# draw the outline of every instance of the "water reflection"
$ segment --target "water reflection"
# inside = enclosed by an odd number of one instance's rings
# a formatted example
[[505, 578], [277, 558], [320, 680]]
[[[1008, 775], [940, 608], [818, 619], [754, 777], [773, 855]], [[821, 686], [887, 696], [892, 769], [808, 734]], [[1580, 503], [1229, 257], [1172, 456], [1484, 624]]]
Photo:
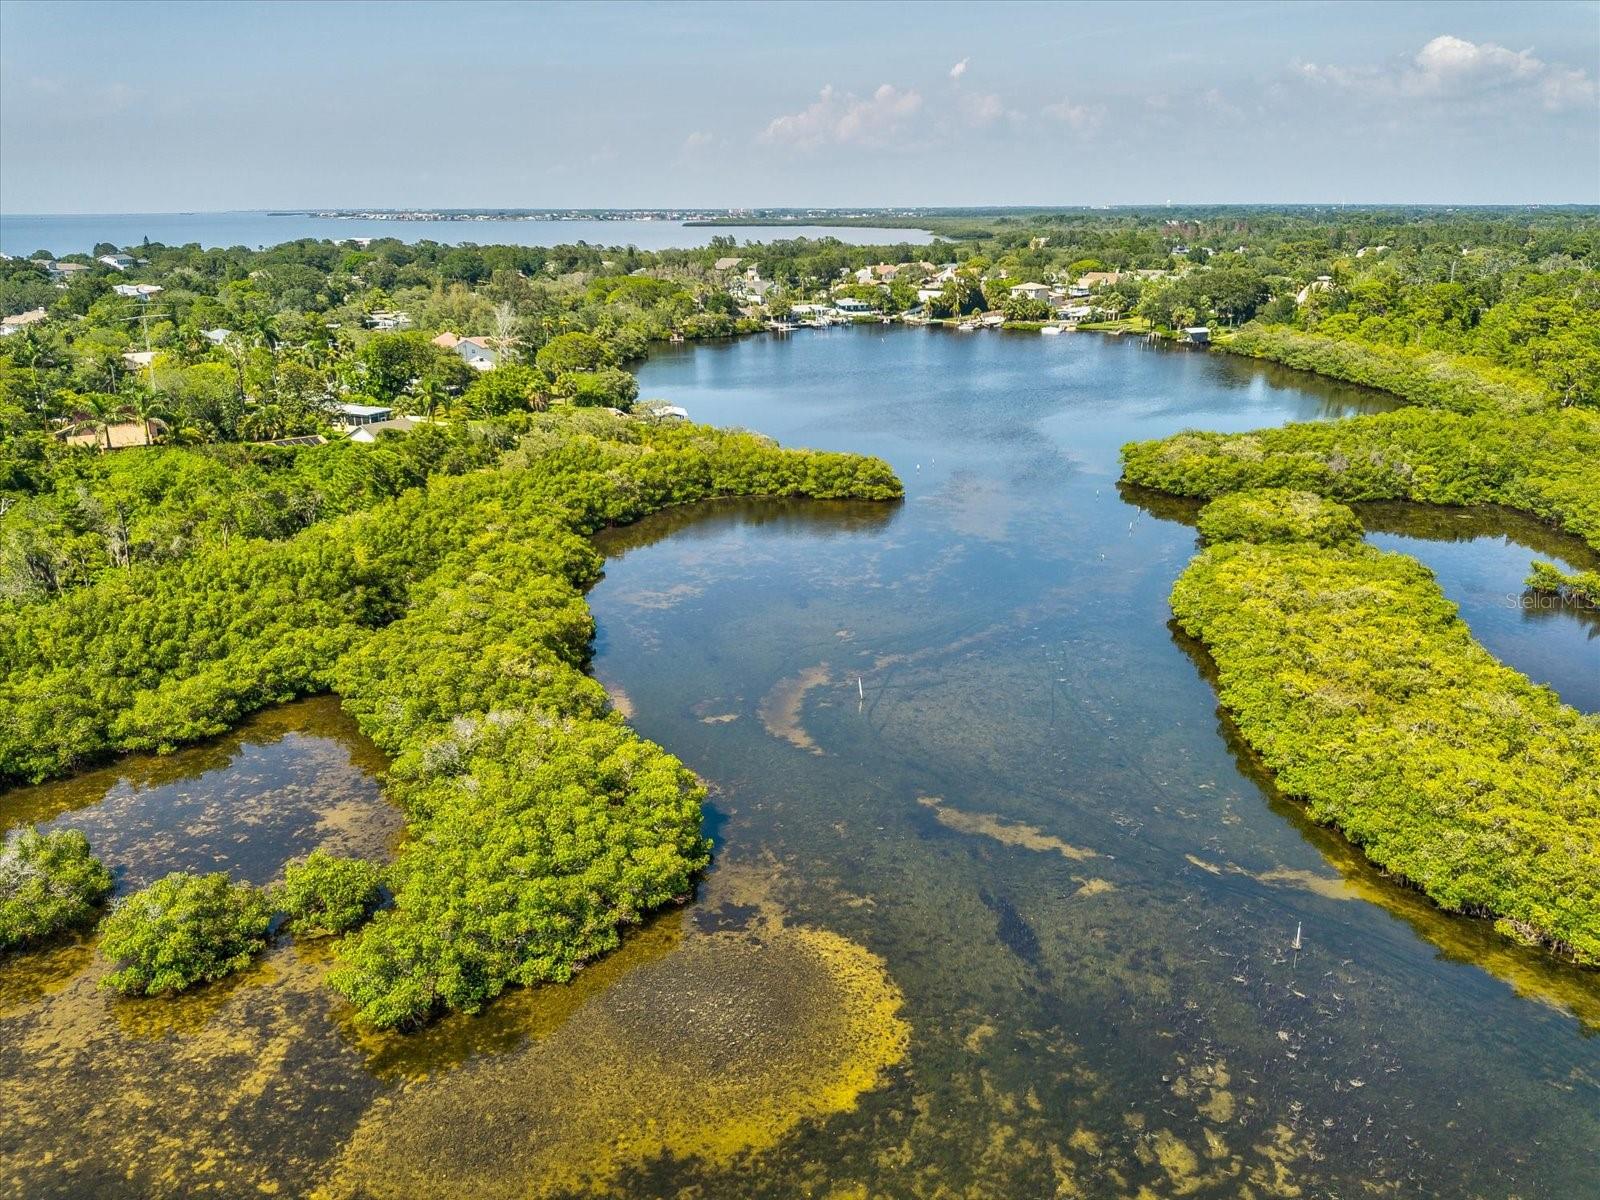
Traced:
[[383, 759], [332, 697], [318, 697], [266, 710], [247, 719], [231, 734], [169, 756], [133, 755], [75, 777], [0, 793], [0, 832], [31, 823], [83, 831], [96, 853], [115, 871], [119, 892], [139, 888], [174, 870], [225, 871], [238, 879], [263, 884], [278, 876], [285, 861], [318, 848], [340, 854], [380, 858], [389, 852], [402, 827], [401, 814], [383, 799], [378, 785]]

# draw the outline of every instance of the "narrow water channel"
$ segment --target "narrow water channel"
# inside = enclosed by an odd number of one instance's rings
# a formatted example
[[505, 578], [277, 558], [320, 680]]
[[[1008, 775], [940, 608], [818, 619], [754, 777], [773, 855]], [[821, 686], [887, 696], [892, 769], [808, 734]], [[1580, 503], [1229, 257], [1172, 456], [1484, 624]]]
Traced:
[[[903, 505], [733, 501], [667, 513], [600, 537], [608, 568], [589, 598], [599, 630], [594, 670], [641, 729], [707, 778], [717, 861], [692, 904], [654, 920], [571, 986], [508, 994], [479, 1018], [454, 1018], [412, 1038], [360, 1036], [320, 982], [326, 947], [284, 945], [248, 975], [173, 1003], [117, 1002], [96, 991], [91, 948], [75, 942], [0, 965], [0, 1194], [98, 1196], [280, 1193], [356, 1195], [1037, 1196], [1589, 1196], [1600, 1170], [1600, 978], [1508, 944], [1480, 922], [1451, 918], [1387, 880], [1275, 790], [1217, 712], [1205, 655], [1168, 626], [1167, 591], [1194, 551], [1193, 507], [1118, 490], [1117, 447], [1182, 428], [1240, 429], [1382, 408], [1372, 394], [1248, 362], [1089, 336], [1055, 338], [867, 328], [668, 350], [641, 369], [642, 393], [686, 406], [696, 420], [760, 429], [786, 443], [881, 453], [908, 483]], [[129, 886], [180, 865], [264, 881], [314, 845], [387, 847], [398, 826], [377, 795], [378, 758], [324, 699], [267, 713], [219, 744], [0, 797], [0, 829], [29, 819], [84, 827]], [[1583, 564], [1583, 548], [1500, 513], [1472, 517], [1368, 506], [1370, 540], [1423, 557], [1488, 648], [1593, 712], [1600, 643], [1584, 614], [1517, 607], [1529, 557]], [[820, 995], [807, 966], [850, 945], [876, 954], [902, 996], [910, 1048], [851, 1112], [808, 1106], [838, 1062], [809, 1055]], [[636, 1139], [614, 1122], [639, 1096], [685, 1120]]]

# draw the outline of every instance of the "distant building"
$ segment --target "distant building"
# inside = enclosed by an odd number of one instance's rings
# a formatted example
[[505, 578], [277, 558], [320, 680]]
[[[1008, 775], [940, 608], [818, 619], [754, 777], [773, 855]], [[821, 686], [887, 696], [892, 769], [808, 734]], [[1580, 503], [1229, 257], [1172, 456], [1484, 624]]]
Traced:
[[97, 261], [120, 271], [125, 271], [135, 266], [137, 261], [132, 256], [122, 253], [113, 253], [100, 256]]
[[350, 441], [365, 444], [375, 443], [382, 432], [389, 430], [400, 432], [410, 432], [419, 422], [411, 418], [399, 417], [365, 424], [355, 429], [350, 435]]
[[1210, 329], [1205, 326], [1190, 326], [1180, 330], [1190, 344], [1201, 345], [1207, 345], [1210, 341]]
[[127, 298], [147, 300], [164, 289], [158, 285], [139, 283], [141, 284], [119, 284], [113, 286], [113, 290], [117, 295]]
[[132, 369], [142, 369], [149, 368], [153, 363], [157, 352], [147, 350], [143, 351], [129, 351], [122, 354], [123, 361]]
[[1076, 287], [1080, 289], [1092, 289], [1117, 283], [1121, 277], [1120, 272], [1111, 272], [1097, 271], [1084, 273], [1076, 282]]
[[893, 282], [909, 264], [894, 264], [881, 263], [862, 268], [855, 272], [856, 282], [864, 284]]
[[335, 423], [343, 428], [352, 429], [390, 420], [393, 415], [393, 409], [389, 407], [340, 403], [333, 406]]
[[231, 334], [232, 331], [221, 327], [202, 331], [202, 336], [214, 345], [222, 345]]
[[1331, 276], [1325, 275], [1320, 275], [1313, 281], [1304, 286], [1297, 294], [1296, 299], [1297, 305], [1304, 306], [1314, 293], [1332, 290], [1333, 284]]
[[412, 323], [408, 313], [397, 311], [382, 311], [369, 314], [365, 320], [366, 325], [370, 328], [381, 331], [398, 331], [410, 328]]
[[849, 314], [856, 314], [874, 311], [873, 306], [864, 300], [852, 297], [839, 297], [834, 300], [834, 306], [838, 311]]
[[491, 339], [482, 336], [462, 337], [447, 331], [432, 339], [432, 344], [446, 350], [452, 350], [468, 364], [478, 370], [485, 371], [493, 369], [497, 364], [498, 359]]
[[740, 264], [743, 260], [738, 257], [730, 257], [718, 258], [713, 265], [713, 269], [720, 272], [733, 270], [737, 269]]
[[1051, 295], [1051, 289], [1045, 284], [1029, 282], [1014, 286], [1009, 289], [1009, 294], [1014, 297], [1020, 297], [1034, 301], [1048, 302]]
[[0, 336], [9, 336], [28, 326], [47, 320], [47, 311], [43, 308], [37, 308], [13, 315], [0, 318]]
[[63, 286], [72, 278], [91, 269], [86, 264], [62, 262], [46, 258], [31, 260], [34, 264], [43, 268], [50, 276], [52, 280]]
[[152, 419], [148, 431], [142, 421], [130, 421], [115, 423], [105, 429], [95, 428], [85, 428], [81, 425], [67, 425], [63, 439], [66, 444], [104, 449], [119, 449], [152, 445], [152, 434], [166, 428], [162, 422]]

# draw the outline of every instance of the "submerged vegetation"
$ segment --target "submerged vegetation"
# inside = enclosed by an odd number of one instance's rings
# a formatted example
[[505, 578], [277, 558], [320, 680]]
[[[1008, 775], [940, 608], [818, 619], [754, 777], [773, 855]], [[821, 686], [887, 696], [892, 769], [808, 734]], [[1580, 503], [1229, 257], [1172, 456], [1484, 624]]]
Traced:
[[[1425, 568], [1410, 558], [1344, 540], [1283, 540], [1283, 520], [1269, 517], [1267, 538], [1235, 516], [1244, 506], [1283, 508], [1284, 494], [1247, 493], [1214, 502], [1200, 517], [1210, 546], [1182, 573], [1171, 600], [1179, 626], [1206, 645], [1217, 666], [1221, 702], [1287, 793], [1304, 799], [1315, 819], [1335, 824], [1379, 866], [1406, 878], [1447, 909], [1496, 917], [1502, 931], [1594, 965], [1600, 957], [1600, 728], [1482, 650]], [[1322, 501], [1322, 511], [1355, 521], [1342, 506]]]
[[111, 893], [114, 881], [109, 870], [92, 855], [88, 841], [81, 832], [65, 830], [42, 833], [32, 825], [12, 833], [0, 848], [0, 951], [39, 941], [61, 931], [84, 925], [94, 919], [97, 905]]

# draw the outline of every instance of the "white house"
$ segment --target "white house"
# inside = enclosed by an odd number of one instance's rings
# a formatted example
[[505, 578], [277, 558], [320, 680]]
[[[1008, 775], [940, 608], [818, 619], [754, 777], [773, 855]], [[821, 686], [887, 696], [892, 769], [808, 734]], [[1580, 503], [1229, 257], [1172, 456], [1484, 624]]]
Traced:
[[371, 329], [383, 331], [395, 331], [409, 329], [412, 323], [409, 313], [397, 311], [378, 311], [368, 315], [365, 322]]
[[131, 369], [136, 370], [150, 368], [156, 356], [156, 351], [145, 350], [125, 352], [121, 355], [124, 361]]
[[113, 290], [117, 295], [127, 298], [146, 300], [164, 290], [160, 285], [142, 284], [121, 284], [113, 286]]
[[231, 334], [232, 331], [220, 327], [202, 331], [202, 336], [208, 341], [215, 345], [222, 345]]
[[839, 297], [834, 300], [834, 308], [840, 312], [848, 314], [859, 314], [874, 311], [873, 306], [864, 300], [852, 297]]
[[120, 252], [99, 256], [98, 261], [115, 269], [125, 271], [136, 265], [136, 260], [131, 256]]
[[432, 339], [432, 344], [446, 350], [452, 350], [473, 368], [482, 371], [493, 370], [497, 363], [497, 356], [490, 338], [480, 336], [470, 337], [460, 337], [453, 333], [447, 331]]
[[346, 403], [338, 403], [333, 406], [335, 423], [344, 428], [349, 429], [387, 421], [394, 415], [391, 407], [362, 405]]
[[1048, 302], [1052, 291], [1048, 286], [1041, 283], [1028, 282], [1014, 286], [1009, 289], [1009, 294], [1014, 297], [1020, 297], [1035, 301]]
[[47, 312], [43, 307], [29, 310], [0, 319], [0, 336], [9, 336], [28, 326], [46, 320]]

